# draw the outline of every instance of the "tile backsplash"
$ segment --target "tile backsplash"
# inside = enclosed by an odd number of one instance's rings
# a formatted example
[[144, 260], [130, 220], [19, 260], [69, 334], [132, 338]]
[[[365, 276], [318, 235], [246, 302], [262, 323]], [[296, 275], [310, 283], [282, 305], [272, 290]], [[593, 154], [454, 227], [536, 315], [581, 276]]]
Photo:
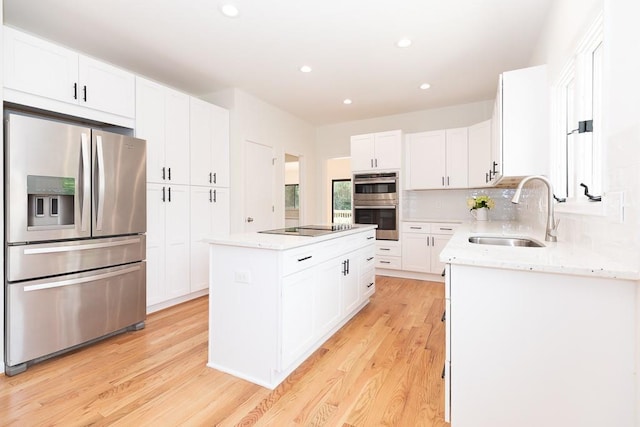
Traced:
[[515, 189], [490, 188], [480, 189], [440, 190], [403, 191], [402, 216], [403, 220], [419, 219], [468, 221], [473, 219], [467, 206], [466, 202], [468, 198], [481, 195], [487, 195], [495, 201], [495, 207], [489, 211], [489, 220], [514, 221], [519, 221], [535, 227], [540, 226], [544, 227], [546, 219], [546, 200], [543, 184], [533, 183], [524, 188], [522, 192], [520, 203], [516, 205], [511, 202]]

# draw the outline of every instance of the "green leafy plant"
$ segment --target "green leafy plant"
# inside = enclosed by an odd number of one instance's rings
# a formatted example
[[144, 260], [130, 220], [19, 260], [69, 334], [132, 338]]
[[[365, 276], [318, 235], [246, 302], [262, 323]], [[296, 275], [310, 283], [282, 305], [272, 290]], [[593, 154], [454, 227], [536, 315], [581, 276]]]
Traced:
[[489, 196], [485, 195], [481, 195], [467, 199], [467, 205], [469, 208], [471, 210], [483, 208], [491, 209], [491, 208], [495, 207], [495, 202]]

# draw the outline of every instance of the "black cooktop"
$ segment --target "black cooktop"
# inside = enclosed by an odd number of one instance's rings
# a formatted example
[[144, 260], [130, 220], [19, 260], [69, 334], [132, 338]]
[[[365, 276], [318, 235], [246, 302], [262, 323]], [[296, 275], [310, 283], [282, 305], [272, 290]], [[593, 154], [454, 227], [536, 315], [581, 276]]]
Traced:
[[284, 228], [278, 229], [259, 231], [259, 233], [272, 234], [301, 236], [313, 237], [352, 229], [352, 224], [330, 224], [328, 225], [310, 225]]

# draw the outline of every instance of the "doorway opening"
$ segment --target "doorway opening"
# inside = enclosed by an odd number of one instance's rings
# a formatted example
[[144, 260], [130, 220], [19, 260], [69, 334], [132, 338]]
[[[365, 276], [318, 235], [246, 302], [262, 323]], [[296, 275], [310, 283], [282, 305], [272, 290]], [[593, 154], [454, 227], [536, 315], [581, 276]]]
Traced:
[[294, 227], [300, 225], [300, 158], [297, 156], [285, 153], [285, 198], [284, 196], [285, 204], [285, 227]]

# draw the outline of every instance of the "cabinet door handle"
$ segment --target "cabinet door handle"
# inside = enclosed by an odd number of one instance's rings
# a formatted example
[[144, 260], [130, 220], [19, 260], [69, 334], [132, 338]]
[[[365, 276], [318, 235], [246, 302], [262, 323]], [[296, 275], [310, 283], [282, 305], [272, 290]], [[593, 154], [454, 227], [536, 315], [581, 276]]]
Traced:
[[450, 186], [450, 178], [451, 177], [447, 176], [447, 186]]
[[346, 276], [347, 273], [345, 272], [347, 271], [346, 268], [346, 261], [342, 261], [342, 272], [343, 276]]
[[212, 174], [210, 171], [209, 176], [209, 183], [212, 183]]
[[368, 262], [374, 259], [374, 257], [370, 257], [365, 260]]
[[484, 174], [486, 175], [485, 178], [485, 183], [488, 183], [489, 181], [489, 173]]
[[346, 270], [347, 274], [350, 274], [350, 259], [347, 259], [346, 262]]
[[171, 187], [169, 187], [168, 190], [168, 202], [171, 202]]
[[497, 169], [498, 163], [494, 161], [493, 164], [492, 171], [494, 175], [498, 173], [499, 172], [495, 169]]
[[310, 256], [308, 256], [301, 258], [297, 259], [298, 262], [301, 262], [312, 258], [311, 254]]
[[74, 93], [73, 98], [77, 100], [77, 83], [74, 83], [73, 88]]
[[216, 203], [217, 203], [217, 190], [214, 189], [213, 192], [213, 202]]
[[85, 84], [83, 87], [83, 98], [84, 102], [87, 102], [87, 87]]
[[165, 174], [165, 169], [167, 168], [163, 167], [162, 168], [162, 180], [165, 180], [166, 179]]
[[377, 157], [375, 160], [375, 166], [377, 169], [378, 166]]
[[369, 236], [365, 239], [368, 240], [370, 240], [376, 238], [373, 236]]
[[434, 246], [435, 248], [435, 237], [432, 236], [431, 239], [433, 248]]
[[168, 170], [168, 180], [171, 181], [171, 167], [169, 167]]
[[211, 204], [213, 201], [212, 192], [211, 188], [209, 191], [210, 195], [209, 200]]
[[213, 173], [213, 184], [216, 184], [217, 182], [217, 173]]
[[166, 201], [165, 194], [165, 187], [163, 187], [162, 190], [162, 201], [164, 202]]
[[372, 287], [374, 284], [374, 282], [372, 282], [368, 284], [367, 287], [368, 288]]
[[370, 159], [371, 167], [372, 169], [374, 166], [373, 159]]
[[442, 186], [446, 185], [445, 184], [445, 180], [444, 176], [441, 177], [442, 181]]

